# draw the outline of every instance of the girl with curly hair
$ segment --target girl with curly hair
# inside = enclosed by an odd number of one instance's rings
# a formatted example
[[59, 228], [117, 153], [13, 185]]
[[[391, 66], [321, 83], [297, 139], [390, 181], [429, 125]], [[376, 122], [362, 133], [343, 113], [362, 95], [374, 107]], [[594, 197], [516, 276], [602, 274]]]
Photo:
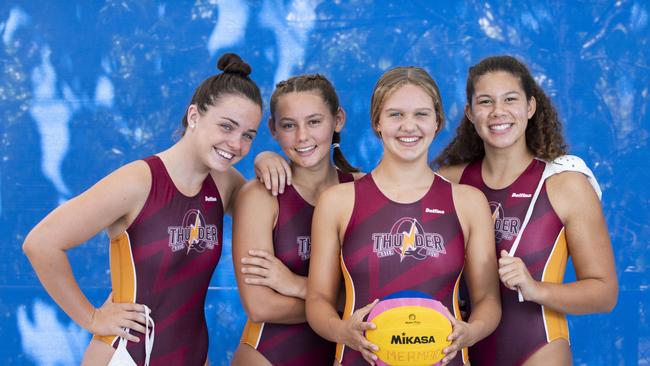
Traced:
[[[572, 363], [565, 313], [582, 314], [612, 311], [617, 299], [617, 282], [611, 245], [597, 192], [592, 188], [586, 175], [591, 173], [579, 158], [565, 156], [567, 149], [555, 108], [523, 63], [510, 56], [488, 57], [469, 69], [466, 89], [467, 105], [455, 138], [433, 162], [440, 167], [439, 173], [450, 180], [479, 188], [487, 197], [492, 210], [501, 284], [502, 320], [494, 333], [469, 349], [472, 365], [567, 365]], [[562, 284], [568, 254], [571, 254], [577, 278], [575, 282]]]

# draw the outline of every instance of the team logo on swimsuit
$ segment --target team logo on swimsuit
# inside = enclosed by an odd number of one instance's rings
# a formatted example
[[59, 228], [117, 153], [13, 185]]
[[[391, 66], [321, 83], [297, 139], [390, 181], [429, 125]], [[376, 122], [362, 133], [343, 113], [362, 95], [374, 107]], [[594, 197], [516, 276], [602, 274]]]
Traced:
[[439, 233], [426, 233], [420, 223], [415, 218], [405, 217], [395, 222], [389, 233], [373, 233], [372, 237], [373, 243], [373, 250], [379, 258], [395, 255], [400, 255], [400, 263], [406, 257], [410, 257], [419, 260], [425, 259], [427, 257], [437, 257], [441, 254], [446, 254], [444, 239]]
[[493, 214], [496, 244], [499, 244], [503, 240], [514, 240], [518, 234], [521, 224], [520, 219], [516, 217], [506, 217], [502, 205], [498, 202], [491, 201], [489, 204]]
[[310, 236], [299, 236], [297, 237], [298, 253], [299, 257], [304, 261], [308, 260], [310, 258], [311, 250], [311, 241]]
[[187, 248], [186, 255], [192, 250], [201, 253], [207, 249], [212, 250], [218, 243], [217, 229], [216, 225], [206, 225], [206, 221], [200, 211], [196, 209], [191, 209], [186, 212], [183, 219], [182, 226], [174, 226], [168, 227], [169, 243], [172, 252], [180, 251]]

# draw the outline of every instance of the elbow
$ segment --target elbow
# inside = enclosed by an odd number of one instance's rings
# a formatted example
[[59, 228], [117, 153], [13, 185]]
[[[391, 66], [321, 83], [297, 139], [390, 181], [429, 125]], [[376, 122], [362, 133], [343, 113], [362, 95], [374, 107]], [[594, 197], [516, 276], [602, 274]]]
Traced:
[[618, 287], [616, 283], [608, 287], [610, 288], [606, 292], [602, 302], [600, 312], [604, 313], [608, 313], [612, 312], [616, 305], [618, 300]]
[[261, 323], [269, 321], [270, 312], [267, 306], [263, 306], [252, 304], [244, 304], [244, 309], [250, 321], [256, 323]]
[[36, 250], [37, 242], [38, 241], [34, 240], [34, 236], [32, 232], [30, 232], [27, 236], [25, 240], [22, 245], [22, 250], [25, 255], [31, 260], [33, 257], [38, 251]]

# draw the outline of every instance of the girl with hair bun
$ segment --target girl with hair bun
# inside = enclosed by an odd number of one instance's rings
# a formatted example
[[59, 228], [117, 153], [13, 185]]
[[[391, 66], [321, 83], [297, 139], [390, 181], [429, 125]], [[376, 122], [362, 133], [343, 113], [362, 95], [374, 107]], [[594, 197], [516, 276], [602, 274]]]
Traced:
[[[345, 123], [345, 111], [341, 108], [334, 86], [321, 74], [295, 76], [277, 84], [270, 101], [271, 114], [268, 123], [271, 133], [290, 161], [289, 170], [293, 177], [293, 185], [287, 186], [282, 194], [272, 194], [259, 180], [253, 180], [244, 185], [238, 197], [233, 224], [233, 258], [241, 300], [248, 317], [239, 348], [233, 357], [233, 365], [301, 365], [328, 366], [332, 364], [335, 344], [318, 336], [306, 322], [305, 307], [306, 284], [311, 252], [311, 230], [313, 206], [322, 192], [332, 186], [354, 180], [362, 175], [347, 162], [340, 149], [340, 132]], [[329, 158], [333, 150], [333, 159]]]
[[[369, 342], [363, 332], [376, 326], [364, 320], [377, 301], [395, 292], [406, 290], [422, 291], [444, 304], [455, 317], [451, 319], [453, 331], [449, 338], [452, 344], [444, 349], [443, 365], [461, 365], [467, 360], [465, 349], [491, 333], [498, 323], [500, 314], [496, 257], [493, 250], [494, 242], [488, 205], [483, 195], [473, 187], [451, 183], [436, 175], [427, 165], [427, 154], [432, 141], [445, 122], [441, 99], [437, 84], [425, 70], [415, 67], [397, 67], [383, 74], [375, 86], [371, 102], [371, 120], [373, 129], [383, 144], [383, 157], [372, 172], [355, 181], [334, 186], [321, 194], [314, 212], [312, 232], [312, 254], [307, 286], [306, 313], [310, 326], [324, 338], [338, 343], [335, 357], [336, 363], [345, 366], [375, 364], [377, 346]], [[456, 297], [460, 275], [464, 272], [467, 279], [474, 311], [466, 323], [461, 320]], [[337, 300], [342, 279], [345, 284], [345, 307], [342, 315], [337, 312]], [[426, 245], [435, 241], [437, 245]]]
[[[146, 158], [132, 162], [118, 169], [81, 194], [55, 209], [33, 228], [25, 240], [23, 248], [44, 287], [61, 308], [78, 324], [94, 335], [83, 358], [83, 365], [106, 365], [131, 360], [129, 364], [203, 365], [207, 362], [208, 336], [204, 313], [204, 304], [209, 282], [221, 254], [223, 215], [232, 212], [234, 200], [245, 179], [232, 166], [249, 152], [262, 115], [262, 102], [259, 89], [249, 77], [251, 69], [237, 54], [225, 54], [218, 60], [218, 67], [222, 72], [207, 79], [197, 88], [182, 120], [183, 131], [181, 139], [168, 149]], [[105, 229], [110, 239], [110, 262], [112, 294], [102, 306], [95, 308], [84, 295], [74, 278], [66, 251], [79, 245]], [[144, 334], [154, 335], [152, 344]], [[152, 329], [152, 319], [157, 321], [157, 328]]]
[[[476, 187], [486, 195], [493, 210], [496, 253], [499, 257], [499, 274], [501, 281], [502, 320], [495, 332], [468, 350], [473, 365], [572, 365], [566, 313], [581, 314], [612, 311], [617, 299], [617, 282], [611, 245], [599, 200], [600, 191], [591, 172], [579, 158], [565, 155], [567, 150], [555, 108], [523, 63], [510, 56], [487, 57], [469, 69], [466, 89], [467, 105], [455, 137], [434, 162], [440, 166], [440, 174], [451, 180]], [[578, 281], [563, 284], [564, 271], [570, 253]]]

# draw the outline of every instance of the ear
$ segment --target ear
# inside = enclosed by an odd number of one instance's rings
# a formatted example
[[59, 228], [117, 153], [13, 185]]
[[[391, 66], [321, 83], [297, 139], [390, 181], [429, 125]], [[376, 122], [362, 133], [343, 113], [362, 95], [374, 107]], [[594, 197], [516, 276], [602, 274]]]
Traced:
[[536, 101], [535, 97], [531, 97], [529, 101], [528, 102], [527, 109], [527, 113], [528, 119], [532, 118], [536, 111]]
[[334, 127], [335, 132], [341, 132], [346, 122], [346, 115], [345, 110], [341, 107], [340, 106], [334, 117], [335, 121], [335, 129]]
[[472, 121], [471, 107], [469, 104], [466, 104], [464, 110], [465, 116], [473, 125], [474, 123], [473, 119]]
[[270, 131], [273, 138], [275, 139], [276, 137], [277, 129], [276, 131], [274, 119], [270, 116], [268, 119], [268, 125], [269, 131]]
[[195, 126], [197, 122], [200, 115], [198, 109], [198, 108], [195, 104], [191, 104], [188, 108], [187, 113], [187, 119], [186, 123], [189, 128], [194, 128], [191, 126]]

